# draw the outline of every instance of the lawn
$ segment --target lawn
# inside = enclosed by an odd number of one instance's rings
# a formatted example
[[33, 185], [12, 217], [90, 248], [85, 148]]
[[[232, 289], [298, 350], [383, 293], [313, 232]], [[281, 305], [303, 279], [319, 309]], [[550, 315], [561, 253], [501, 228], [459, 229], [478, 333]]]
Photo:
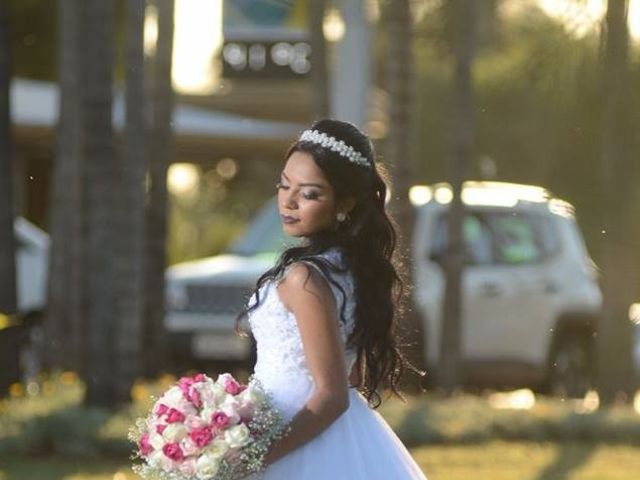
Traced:
[[[442, 445], [433, 445], [415, 448], [411, 451], [431, 480], [632, 480], [640, 477], [640, 447], [636, 446], [581, 443], [562, 444], [494, 441], [485, 444], [448, 446]], [[132, 480], [136, 477], [129, 470], [126, 463], [102, 460], [76, 462], [68, 460], [37, 458], [0, 459], [0, 480]]]
[[484, 445], [456, 446], [425, 446], [414, 449], [412, 453], [430, 480], [619, 480], [631, 480], [640, 478], [640, 447], [636, 446], [580, 443], [558, 444], [542, 444], [523, 442], [492, 442]]
[[[577, 401], [535, 396], [529, 390], [476, 396], [463, 394], [447, 399], [432, 394], [410, 397], [406, 403], [392, 399], [383, 403], [380, 412], [412, 452], [430, 480], [640, 480], [640, 392], [636, 395], [635, 407], [624, 403], [600, 409], [593, 395]], [[64, 373], [32, 385], [14, 387], [9, 398], [0, 400], [0, 480], [134, 480], [127, 458], [133, 447], [126, 437], [129, 426], [150, 407], [152, 397], [156, 397], [176, 380], [168, 376], [150, 384], [137, 384], [132, 391], [133, 402], [115, 412], [102, 409], [87, 409], [82, 406], [83, 386], [74, 374]]]

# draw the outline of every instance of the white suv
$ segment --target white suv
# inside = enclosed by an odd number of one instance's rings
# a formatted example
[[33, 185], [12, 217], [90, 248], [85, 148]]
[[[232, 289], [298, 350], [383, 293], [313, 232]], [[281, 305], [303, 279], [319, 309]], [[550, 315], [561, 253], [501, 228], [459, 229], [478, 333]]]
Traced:
[[[461, 349], [465, 383], [489, 387], [532, 387], [573, 396], [583, 395], [592, 385], [594, 364], [593, 350], [595, 333], [602, 304], [602, 296], [597, 281], [597, 268], [589, 256], [574, 217], [573, 207], [539, 187], [498, 182], [466, 182], [463, 191], [465, 210], [463, 233], [466, 248], [462, 290]], [[437, 368], [440, 358], [440, 340], [445, 280], [442, 264], [447, 240], [447, 211], [452, 195], [449, 185], [439, 184], [412, 191], [421, 199], [414, 230], [413, 251], [416, 307], [422, 316], [425, 334], [425, 357], [429, 371], [437, 380]]]
[[283, 234], [275, 201], [269, 201], [250, 224], [245, 234], [222, 255], [176, 264], [166, 270], [166, 304], [165, 327], [170, 339], [169, 343], [173, 362], [179, 368], [189, 368], [200, 362], [227, 362], [234, 365], [246, 365], [253, 360], [251, 339], [238, 336], [235, 331], [236, 318], [246, 303], [260, 275], [273, 265], [280, 251], [295, 240]]
[[[596, 279], [596, 268], [589, 257], [569, 204], [553, 197], [540, 187], [493, 182], [468, 182], [464, 196], [468, 211], [464, 226], [467, 243], [467, 266], [464, 278], [463, 352], [467, 384], [496, 387], [518, 386], [545, 387], [572, 395], [580, 395], [591, 385], [593, 362], [592, 344], [602, 300]], [[167, 271], [167, 312], [165, 324], [172, 338], [172, 350], [190, 366], [197, 359], [245, 363], [250, 360], [251, 344], [249, 340], [237, 337], [234, 331], [235, 319], [260, 274], [271, 266], [284, 245], [294, 240], [283, 235], [275, 201], [270, 201], [250, 225], [246, 234], [223, 255], [172, 266]], [[415, 297], [425, 328], [425, 356], [432, 378], [439, 361], [439, 346], [444, 280], [441, 264], [446, 242], [445, 212], [452, 193], [445, 184], [413, 188], [412, 201], [419, 203], [413, 241]]]

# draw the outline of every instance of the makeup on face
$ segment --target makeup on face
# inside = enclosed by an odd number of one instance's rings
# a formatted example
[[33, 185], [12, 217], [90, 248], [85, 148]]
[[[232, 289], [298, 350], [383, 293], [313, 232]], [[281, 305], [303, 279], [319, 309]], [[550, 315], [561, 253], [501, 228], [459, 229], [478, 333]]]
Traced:
[[278, 194], [278, 204], [283, 228], [287, 234], [298, 237], [310, 235], [332, 227], [335, 221], [336, 207], [335, 195], [332, 188], [310, 154], [303, 152], [294, 152], [289, 158], [281, 174], [281, 181], [277, 184]]

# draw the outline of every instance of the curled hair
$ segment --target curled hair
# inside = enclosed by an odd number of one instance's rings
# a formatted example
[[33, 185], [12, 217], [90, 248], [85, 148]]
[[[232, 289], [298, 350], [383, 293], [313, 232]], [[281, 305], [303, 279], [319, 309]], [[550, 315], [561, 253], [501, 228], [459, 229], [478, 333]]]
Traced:
[[[317, 255], [333, 247], [339, 247], [344, 254], [345, 268], [353, 273], [355, 292], [355, 324], [347, 344], [357, 352], [358, 388], [365, 396], [369, 404], [375, 408], [381, 404], [380, 388], [387, 385], [396, 395], [401, 396], [398, 386], [405, 367], [410, 366], [400, 350], [397, 340], [399, 310], [403, 301], [404, 286], [399, 269], [395, 265], [396, 229], [385, 209], [387, 186], [385, 182], [386, 171], [374, 162], [375, 155], [371, 140], [352, 124], [335, 120], [319, 120], [311, 128], [343, 141], [363, 155], [370, 165], [360, 165], [349, 161], [337, 153], [310, 141], [296, 141], [287, 151], [287, 158], [298, 151], [310, 154], [334, 190], [337, 200], [351, 198], [356, 201], [346, 220], [335, 230], [321, 232], [308, 237], [304, 245], [288, 248], [281, 255], [275, 265], [258, 279], [255, 292], [257, 301], [240, 314], [240, 319], [260, 304], [259, 290], [263, 284], [279, 277], [287, 266], [297, 261], [311, 261], [320, 268], [331, 283], [342, 289], [328, 274], [330, 270], [336, 271], [337, 267]], [[344, 321], [344, 302], [342, 302], [341, 320]]]

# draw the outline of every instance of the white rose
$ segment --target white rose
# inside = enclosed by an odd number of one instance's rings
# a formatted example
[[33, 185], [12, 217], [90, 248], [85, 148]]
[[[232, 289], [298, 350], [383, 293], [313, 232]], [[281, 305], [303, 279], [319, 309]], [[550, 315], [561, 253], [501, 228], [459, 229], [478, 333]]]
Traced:
[[154, 451], [149, 457], [148, 461], [150, 465], [156, 468], [160, 468], [165, 471], [169, 471], [172, 470], [174, 465], [172, 460], [165, 456], [163, 452], [161, 450], [157, 451]]
[[217, 383], [216, 383], [211, 386], [211, 391], [213, 394], [213, 398], [216, 405], [217, 405], [223, 402], [228, 395], [225, 390], [223, 386]]
[[243, 403], [249, 403], [254, 405], [258, 405], [264, 400], [264, 396], [261, 390], [253, 385], [249, 385], [244, 391], [239, 394], [238, 400]]
[[203, 417], [196, 415], [188, 415], [184, 421], [184, 425], [191, 430], [204, 427], [210, 422]]
[[212, 417], [216, 410], [214, 408], [206, 407], [200, 413], [200, 419], [207, 424], [211, 422]]
[[160, 403], [164, 403], [170, 407], [174, 407], [183, 401], [183, 394], [179, 387], [175, 386], [166, 391], [165, 394], [160, 398]]
[[188, 432], [185, 426], [181, 424], [173, 423], [175, 424], [169, 424], [164, 430], [162, 434], [163, 438], [169, 442], [178, 442], [187, 436]]
[[195, 444], [188, 437], [184, 439], [180, 442], [180, 446], [185, 456], [195, 455], [199, 453], [200, 453], [200, 448]]
[[229, 444], [225, 440], [220, 438], [215, 438], [206, 448], [205, 454], [212, 457], [221, 459], [226, 454], [229, 449]]
[[149, 434], [149, 443], [157, 453], [159, 451], [161, 452], [165, 442], [164, 438], [159, 434], [154, 432]]
[[151, 466], [156, 467], [161, 467], [164, 456], [165, 457], [161, 449], [159, 450], [157, 449], [151, 453], [148, 458], [148, 462]]
[[191, 477], [196, 474], [196, 460], [193, 458], [188, 458], [182, 462], [178, 465], [178, 469], [184, 476]]
[[202, 455], [196, 462], [196, 476], [200, 479], [207, 479], [215, 476], [218, 471], [220, 463], [219, 459], [212, 456], [206, 455]]
[[239, 448], [244, 446], [251, 442], [250, 432], [246, 425], [242, 424], [231, 427], [225, 431], [225, 440], [229, 445], [230, 448]]

